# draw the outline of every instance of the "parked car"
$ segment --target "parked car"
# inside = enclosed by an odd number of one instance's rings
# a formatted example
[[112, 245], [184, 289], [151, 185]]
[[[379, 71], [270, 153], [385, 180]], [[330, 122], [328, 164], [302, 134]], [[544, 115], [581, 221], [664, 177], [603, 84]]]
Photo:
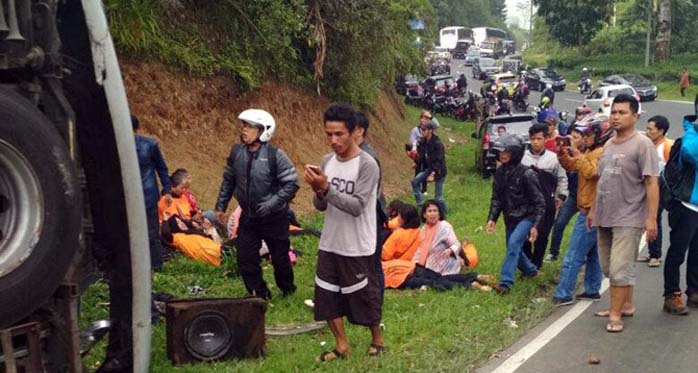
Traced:
[[473, 64], [474, 59], [478, 58], [480, 57], [480, 53], [479, 49], [475, 48], [470, 48], [467, 52], [465, 58], [464, 65], [467, 66], [472, 66]]
[[423, 83], [423, 87], [435, 87], [440, 90], [443, 90], [444, 85], [450, 87], [455, 84], [456, 79], [450, 75], [437, 75], [435, 76], [430, 76], [425, 79]]
[[555, 91], [561, 91], [565, 90], [566, 82], [564, 78], [551, 69], [545, 68], [536, 68], [527, 72], [526, 79], [526, 84], [530, 89], [535, 90], [543, 91], [547, 84], [551, 84]]
[[472, 71], [473, 78], [483, 80], [499, 72], [499, 67], [496, 66], [494, 59], [486, 57], [479, 57], [473, 60]]
[[396, 80], [396, 89], [397, 93], [401, 95], [405, 95], [409, 89], [413, 89], [417, 87], [421, 80], [417, 77], [413, 75], [406, 75], [404, 76], [399, 76]]
[[442, 47], [435, 47], [434, 50], [437, 54], [438, 58], [448, 60], [446, 61], [450, 62], [452, 58], [452, 56], [448, 48]]
[[629, 85], [609, 85], [600, 87], [595, 90], [585, 98], [585, 104], [594, 112], [600, 112], [610, 117], [610, 112], [614, 97], [615, 97], [622, 93], [634, 95], [639, 100], [640, 98], [634, 88]]
[[640, 75], [634, 74], [617, 74], [608, 76], [601, 81], [601, 86], [620, 85], [629, 85], [634, 88], [640, 98], [641, 101], [654, 101], [658, 95], [656, 85], [653, 85], [651, 81]]
[[521, 136], [527, 144], [529, 142], [528, 129], [537, 122], [535, 115], [528, 113], [518, 113], [495, 116], [487, 118], [478, 131], [472, 133], [472, 137], [480, 140], [480, 145], [476, 148], [475, 155], [475, 161], [476, 167], [483, 178], [487, 178], [493, 174], [496, 168], [496, 154], [491, 150], [491, 145], [499, 136], [498, 131], [499, 127], [506, 127], [506, 134], [515, 134]]

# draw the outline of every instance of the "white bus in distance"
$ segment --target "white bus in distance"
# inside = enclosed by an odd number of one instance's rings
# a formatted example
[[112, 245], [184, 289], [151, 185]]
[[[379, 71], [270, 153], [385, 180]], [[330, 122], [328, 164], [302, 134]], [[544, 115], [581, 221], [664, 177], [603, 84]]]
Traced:
[[449, 26], [451, 27], [446, 27], [440, 30], [440, 40], [439, 38], [440, 47], [445, 48], [451, 50], [455, 48], [458, 41], [466, 41], [472, 44], [473, 40], [473, 33], [471, 29], [459, 26]]

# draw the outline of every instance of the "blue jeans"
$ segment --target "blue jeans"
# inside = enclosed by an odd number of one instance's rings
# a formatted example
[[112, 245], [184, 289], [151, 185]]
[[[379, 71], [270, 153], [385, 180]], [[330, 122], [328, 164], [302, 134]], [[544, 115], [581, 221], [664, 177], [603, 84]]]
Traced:
[[584, 289], [586, 294], [595, 294], [599, 293], [602, 279], [602, 275], [597, 246], [597, 229], [594, 227], [588, 232], [585, 223], [587, 214], [580, 212], [574, 225], [567, 253], [563, 262], [561, 270], [560, 280], [555, 292], [555, 297], [561, 299], [566, 299], [571, 298], [574, 294], [578, 273], [582, 265], [586, 264], [584, 283]]
[[[412, 181], [412, 187], [416, 202], [418, 206], [422, 206], [422, 198], [421, 187], [422, 183], [426, 181], [430, 173], [430, 170], [424, 170], [415, 176]], [[440, 202], [445, 214], [447, 213], [447, 209], [443, 195], [443, 189], [445, 180], [445, 176], [435, 180], [435, 199]]]
[[526, 276], [531, 276], [537, 274], [537, 268], [522, 251], [524, 242], [528, 239], [528, 235], [534, 223], [530, 220], [524, 220], [511, 227], [506, 226], [506, 255], [501, 270], [501, 280], [500, 285], [512, 288], [514, 281], [514, 276], [516, 268], [520, 269]]
[[550, 249], [550, 254], [555, 257], [559, 256], [561, 242], [563, 237], [564, 231], [571, 219], [578, 211], [576, 204], [576, 196], [569, 196], [558, 211], [556, 220], [553, 226]]

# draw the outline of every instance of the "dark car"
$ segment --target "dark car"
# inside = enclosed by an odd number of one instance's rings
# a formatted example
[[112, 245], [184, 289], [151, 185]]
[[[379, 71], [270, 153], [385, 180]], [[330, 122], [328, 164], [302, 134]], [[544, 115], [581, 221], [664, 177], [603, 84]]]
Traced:
[[641, 75], [633, 74], [618, 74], [614, 75], [607, 76], [601, 83], [601, 86], [625, 84], [623, 85], [629, 85], [633, 87], [642, 101], [652, 101], [656, 99], [658, 95], [656, 86], [652, 84], [653, 83]]
[[541, 91], [545, 90], [547, 84], [551, 84], [553, 89], [556, 91], [561, 91], [565, 90], [566, 82], [564, 78], [551, 69], [543, 68], [536, 68], [527, 72], [526, 81], [527, 86], [531, 89]]
[[499, 67], [496, 66], [494, 59], [486, 57], [480, 57], [473, 60], [472, 69], [472, 74], [473, 78], [477, 79], [484, 80], [488, 78], [499, 72]]
[[455, 46], [455, 47], [452, 52], [453, 58], [454, 59], [465, 59], [467, 54], [467, 52], [470, 46], [470, 43], [466, 41], [458, 41]]
[[519, 113], [508, 115], [510, 114], [496, 116], [486, 119], [478, 131], [472, 133], [472, 137], [480, 139], [480, 146], [477, 147], [475, 153], [475, 162], [477, 170], [479, 171], [483, 178], [487, 178], [493, 174], [496, 168], [496, 155], [491, 148], [491, 144], [499, 137], [498, 130], [501, 127], [505, 127], [507, 134], [516, 134], [522, 137], [527, 144], [529, 141], [528, 130], [533, 124], [537, 123], [536, 118], [532, 113]]

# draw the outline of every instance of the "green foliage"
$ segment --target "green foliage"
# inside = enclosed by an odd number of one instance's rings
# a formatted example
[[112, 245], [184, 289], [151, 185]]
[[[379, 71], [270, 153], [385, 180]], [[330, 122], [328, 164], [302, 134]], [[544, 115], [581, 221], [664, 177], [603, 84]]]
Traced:
[[538, 5], [538, 14], [544, 17], [545, 21], [548, 26], [551, 33], [560, 43], [566, 46], [580, 46], [589, 42], [596, 33], [611, 16], [613, 8], [613, 2], [606, 0], [537, 0], [533, 1]]
[[489, 1], [491, 0], [432, 0], [431, 2], [438, 18], [438, 29], [449, 26], [479, 27], [484, 26], [506, 29], [505, 21], [506, 17], [505, 8], [505, 1], [501, 0]]

